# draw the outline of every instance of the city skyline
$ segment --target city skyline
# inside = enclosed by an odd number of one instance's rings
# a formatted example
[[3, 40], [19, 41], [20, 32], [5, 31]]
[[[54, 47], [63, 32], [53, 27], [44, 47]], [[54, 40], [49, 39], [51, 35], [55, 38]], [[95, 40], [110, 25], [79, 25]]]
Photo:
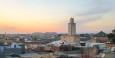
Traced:
[[76, 25], [76, 33], [96, 33], [102, 30], [103, 31], [108, 33], [112, 31], [111, 30], [115, 28], [115, 9], [114, 4], [115, 6], [115, 1], [113, 0], [86, 0], [88, 1], [82, 0], [63, 0], [29, 0], [0, 0], [0, 33], [25, 33], [42, 32], [50, 32], [67, 33], [67, 23], [68, 23], [70, 18], [73, 17], [75, 21]]

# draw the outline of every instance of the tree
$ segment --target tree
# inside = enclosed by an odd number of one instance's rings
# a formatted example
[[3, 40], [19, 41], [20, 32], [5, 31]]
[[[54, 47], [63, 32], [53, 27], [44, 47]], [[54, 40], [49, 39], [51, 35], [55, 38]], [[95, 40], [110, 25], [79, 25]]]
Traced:
[[108, 37], [110, 42], [115, 44], [115, 29], [111, 31], [113, 32], [109, 34], [108, 33]]

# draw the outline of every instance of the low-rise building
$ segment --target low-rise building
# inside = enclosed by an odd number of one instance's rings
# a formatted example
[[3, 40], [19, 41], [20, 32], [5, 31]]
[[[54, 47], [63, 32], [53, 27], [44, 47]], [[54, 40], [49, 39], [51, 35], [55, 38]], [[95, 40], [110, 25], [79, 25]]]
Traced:
[[8, 56], [12, 54], [18, 54], [25, 53], [25, 49], [23, 44], [12, 44], [11, 46], [7, 46], [7, 45], [0, 46], [0, 56]]

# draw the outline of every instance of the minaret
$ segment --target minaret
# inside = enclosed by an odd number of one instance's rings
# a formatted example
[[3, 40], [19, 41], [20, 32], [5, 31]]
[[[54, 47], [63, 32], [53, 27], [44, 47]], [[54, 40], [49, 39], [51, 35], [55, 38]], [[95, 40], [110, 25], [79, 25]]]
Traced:
[[64, 42], [70, 42], [70, 45], [72, 42], [72, 46], [74, 41], [75, 45], [80, 46], [80, 36], [78, 35], [76, 35], [76, 23], [74, 23], [74, 18], [70, 18], [70, 22], [68, 24], [68, 35], [62, 35], [61, 37], [61, 41]]
[[70, 23], [68, 23], [68, 35], [74, 36], [75, 34], [76, 36], [76, 23], [74, 23], [74, 18], [70, 18]]

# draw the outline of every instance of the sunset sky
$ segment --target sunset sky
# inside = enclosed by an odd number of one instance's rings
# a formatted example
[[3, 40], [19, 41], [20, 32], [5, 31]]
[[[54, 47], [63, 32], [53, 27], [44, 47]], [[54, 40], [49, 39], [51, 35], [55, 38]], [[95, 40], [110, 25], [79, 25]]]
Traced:
[[67, 31], [67, 25], [71, 17], [74, 17], [76, 24], [76, 33], [96, 33], [102, 30], [107, 33], [111, 32], [111, 30], [115, 28], [115, 0], [0, 0], [0, 33], [25, 33], [42, 32], [51, 32], [66, 33]]

